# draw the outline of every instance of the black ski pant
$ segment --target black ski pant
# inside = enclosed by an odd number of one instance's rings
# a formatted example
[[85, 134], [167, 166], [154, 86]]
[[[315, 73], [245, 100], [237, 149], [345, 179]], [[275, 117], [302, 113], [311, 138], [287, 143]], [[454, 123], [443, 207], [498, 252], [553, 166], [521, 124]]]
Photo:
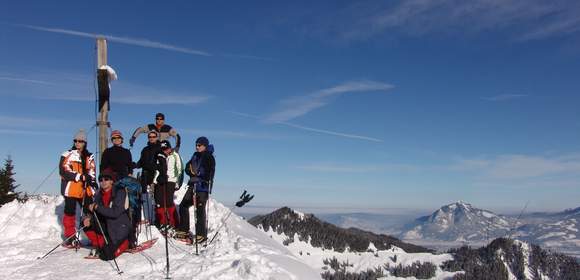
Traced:
[[83, 204], [83, 199], [64, 196], [65, 201], [63, 202], [65, 203], [64, 208], [64, 214], [73, 216], [76, 215], [76, 205], [78, 204], [81, 208], [82, 213], [86, 213], [88, 205], [92, 203], [93, 201], [92, 197], [85, 196], [84, 199], [84, 204], [85, 208], [83, 209], [82, 210]]
[[165, 184], [159, 184], [155, 185], [154, 192], [154, 197], [156, 209], [156, 226], [158, 227], [163, 224], [169, 224], [173, 226], [176, 224], [177, 218], [177, 214], [175, 210], [174, 196], [176, 184], [175, 182], [168, 182]]
[[181, 231], [189, 232], [190, 226], [189, 208], [193, 205], [195, 199], [196, 215], [196, 222], [195, 227], [196, 235], [201, 236], [207, 237], [206, 216], [206, 205], [208, 198], [208, 192], [200, 192], [196, 193], [194, 198], [194, 186], [189, 186], [179, 206], [180, 223], [178, 229]]

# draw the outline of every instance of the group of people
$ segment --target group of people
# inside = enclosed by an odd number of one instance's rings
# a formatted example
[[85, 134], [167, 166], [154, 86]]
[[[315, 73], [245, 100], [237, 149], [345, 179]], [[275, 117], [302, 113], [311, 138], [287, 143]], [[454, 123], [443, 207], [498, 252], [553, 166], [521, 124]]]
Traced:
[[[81, 228], [95, 249], [90, 254], [105, 260], [111, 260], [125, 251], [137, 249], [137, 229], [140, 223], [152, 223], [166, 236], [171, 229], [173, 236], [190, 244], [194, 242], [200, 243], [207, 240], [206, 204], [212, 189], [212, 184], [215, 172], [215, 160], [213, 156], [213, 147], [205, 136], [197, 138], [194, 154], [184, 166], [178, 152], [181, 142], [181, 138], [175, 129], [165, 123], [165, 116], [159, 112], [155, 117], [155, 123], [137, 129], [129, 140], [131, 148], [140, 133], [146, 133], [148, 137], [147, 145], [142, 149], [139, 160], [135, 163], [132, 158], [131, 151], [123, 147], [124, 137], [118, 129], [111, 132], [110, 139], [113, 145], [103, 152], [99, 167], [99, 175], [97, 179], [94, 155], [87, 150], [87, 134], [81, 129], [73, 138], [73, 146], [62, 154], [59, 165], [61, 178], [61, 193], [64, 197], [64, 214], [62, 219], [64, 238], [63, 245], [70, 248], [78, 247], [80, 243], [78, 238]], [[141, 169], [140, 179], [141, 193], [138, 197], [139, 211], [130, 211], [129, 202], [129, 192], [126, 188], [116, 187], [115, 182], [132, 178], [134, 169]], [[184, 170], [189, 177], [185, 195], [177, 208], [174, 202], [174, 193], [182, 186]], [[194, 205], [196, 214], [195, 235], [190, 232], [189, 208]], [[82, 211], [79, 229], [76, 228], [76, 212], [77, 204], [81, 206]], [[175, 149], [168, 140], [170, 136], [175, 137]], [[152, 192], [154, 205], [150, 203], [149, 196]], [[149, 208], [153, 209], [154, 215], [150, 214]]]

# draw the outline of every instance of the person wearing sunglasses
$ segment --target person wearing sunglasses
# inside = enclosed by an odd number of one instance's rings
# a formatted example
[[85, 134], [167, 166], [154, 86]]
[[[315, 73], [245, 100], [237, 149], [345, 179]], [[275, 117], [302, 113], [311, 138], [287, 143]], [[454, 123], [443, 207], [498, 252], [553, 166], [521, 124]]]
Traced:
[[146, 125], [142, 127], [137, 128], [130, 139], [129, 143], [132, 148], [138, 136], [142, 133], [147, 133], [151, 131], [156, 131], [159, 135], [159, 141], [167, 140], [170, 136], [175, 138], [175, 146], [174, 150], [179, 151], [181, 140], [180, 136], [174, 128], [169, 125], [165, 123], [165, 117], [163, 113], [157, 113], [155, 117], [155, 123]]
[[[189, 243], [201, 243], [207, 240], [207, 220], [206, 205], [209, 195], [215, 172], [215, 159], [208, 138], [201, 136], [196, 141], [196, 151], [190, 160], [186, 164], [185, 171], [190, 177], [188, 184], [188, 188], [179, 206], [179, 215], [180, 219], [176, 234], [176, 238], [180, 239]], [[190, 236], [190, 225], [189, 208], [195, 204], [196, 209], [195, 214], [195, 241]]]
[[91, 242], [96, 251], [91, 250], [88, 258], [99, 258], [103, 260], [111, 260], [118, 256], [128, 249], [129, 241], [128, 241], [131, 225], [127, 211], [128, 197], [124, 188], [118, 188], [114, 187], [114, 174], [109, 168], [100, 173], [99, 178], [100, 189], [96, 193], [94, 197], [94, 202], [88, 205], [88, 211], [96, 214], [85, 215], [83, 219], [83, 224], [85, 227], [85, 233]]
[[62, 153], [59, 164], [59, 173], [61, 177], [61, 193], [64, 197], [64, 214], [62, 220], [63, 230], [66, 241], [63, 246], [71, 248], [80, 246], [79, 241], [76, 237], [69, 238], [76, 233], [76, 204], [81, 205], [81, 209], [86, 210], [83, 206], [85, 206], [92, 202], [92, 197], [94, 193], [93, 187], [96, 187], [95, 176], [95, 168], [94, 155], [87, 150], [87, 137], [85, 132], [82, 128], [73, 138], [73, 146], [68, 150]]
[[152, 188], [157, 168], [157, 155], [161, 153], [161, 149], [159, 139], [159, 134], [155, 131], [148, 131], [148, 141], [147, 145], [142, 149], [139, 161], [136, 164], [136, 168], [141, 168], [141, 174], [140, 181], [142, 187], [143, 201], [148, 205], [144, 205], [145, 217], [150, 224], [153, 222], [151, 217], [150, 208], [151, 203], [149, 197], [149, 193], [148, 189]]
[[119, 180], [123, 178], [128, 176], [132, 176], [134, 163], [133, 162], [131, 152], [127, 149], [122, 146], [123, 142], [123, 137], [122, 133], [118, 130], [113, 130], [111, 133], [111, 141], [113, 145], [105, 150], [102, 155], [101, 162], [99, 167], [99, 171], [102, 172], [106, 169], [110, 169], [113, 171], [115, 180]]

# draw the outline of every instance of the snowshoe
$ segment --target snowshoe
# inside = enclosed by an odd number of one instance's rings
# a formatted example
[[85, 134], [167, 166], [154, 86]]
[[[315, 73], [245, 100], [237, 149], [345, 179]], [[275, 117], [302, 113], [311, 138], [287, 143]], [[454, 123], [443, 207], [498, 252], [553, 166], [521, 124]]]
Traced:
[[86, 259], [99, 259], [99, 255], [97, 250], [93, 249], [91, 249], [89, 253], [90, 254], [84, 257]]
[[178, 241], [185, 243], [186, 245], [190, 245], [193, 244], [193, 235], [191, 232], [179, 231], [175, 231], [175, 233], [173, 237], [175, 239]]
[[127, 249], [127, 252], [134, 254], [150, 248], [157, 242], [158, 238], [153, 238], [155, 239], [148, 240], [141, 243], [136, 246], [135, 248]]
[[81, 246], [81, 244], [77, 237], [76, 236], [71, 238], [70, 238], [64, 242], [62, 244], [63, 247], [70, 249], [79, 249]]

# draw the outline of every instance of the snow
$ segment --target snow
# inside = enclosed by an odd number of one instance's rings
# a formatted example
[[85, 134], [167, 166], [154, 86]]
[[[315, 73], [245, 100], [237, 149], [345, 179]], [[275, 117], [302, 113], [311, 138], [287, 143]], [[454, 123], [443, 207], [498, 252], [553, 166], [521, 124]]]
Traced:
[[295, 210], [291, 210], [298, 215], [300, 220], [304, 220], [305, 218], [305, 214], [302, 212], [297, 211]]
[[482, 215], [487, 218], [493, 218], [497, 216], [495, 215], [494, 214], [487, 211], [481, 211], [481, 215]]
[[[448, 279], [457, 273], [446, 272], [442, 271], [439, 266], [444, 262], [453, 259], [452, 255], [448, 254], [414, 253], [407, 253], [402, 249], [395, 246], [387, 250], [376, 250], [376, 247], [371, 243], [368, 248], [375, 251], [372, 252], [352, 252], [348, 250], [344, 252], [338, 252], [334, 250], [325, 249], [314, 247], [310, 244], [310, 237], [308, 241], [300, 241], [297, 234], [289, 239], [294, 240], [287, 247], [291, 252], [320, 273], [325, 272], [323, 260], [335, 257], [341, 263], [346, 261], [354, 266], [346, 269], [351, 272], [359, 272], [364, 271], [388, 264], [392, 266], [396, 266], [400, 264], [404, 266], [408, 266], [418, 261], [422, 263], [430, 262], [437, 266], [437, 270], [435, 279]], [[280, 244], [289, 238], [285, 233], [278, 234], [272, 227], [265, 229], [267, 235]], [[380, 278], [383, 279], [398, 279], [392, 277]], [[405, 278], [409, 280], [414, 278]]]
[[[36, 260], [41, 256], [60, 243], [62, 232], [60, 222], [62, 214], [63, 200], [60, 196], [44, 196], [34, 197], [24, 204], [13, 202], [0, 207], [0, 252], [0, 264], [3, 268], [0, 272], [0, 279], [67, 279], [80, 276], [84, 279], [161, 279], [165, 277], [165, 242], [156, 229], [152, 230], [154, 237], [161, 238], [152, 248], [137, 254], [123, 254], [117, 258], [118, 265], [124, 273], [119, 278], [111, 262], [84, 259], [89, 249], [81, 248], [78, 252], [60, 247], [45, 259]], [[232, 214], [213, 244], [196, 256], [194, 247], [185, 245], [173, 240], [169, 241], [170, 277], [174, 279], [307, 279], [320, 279], [319, 272], [307, 265], [286, 248], [268, 237], [264, 232], [257, 229], [235, 214]], [[210, 231], [208, 236], [213, 236], [214, 231], [229, 212], [229, 208], [210, 198], [208, 223]], [[183, 195], [184, 187], [177, 196]], [[140, 239], [144, 239], [144, 234], [140, 234]], [[4, 226], [11, 216], [14, 217]], [[193, 216], [193, 207], [189, 213]]]

